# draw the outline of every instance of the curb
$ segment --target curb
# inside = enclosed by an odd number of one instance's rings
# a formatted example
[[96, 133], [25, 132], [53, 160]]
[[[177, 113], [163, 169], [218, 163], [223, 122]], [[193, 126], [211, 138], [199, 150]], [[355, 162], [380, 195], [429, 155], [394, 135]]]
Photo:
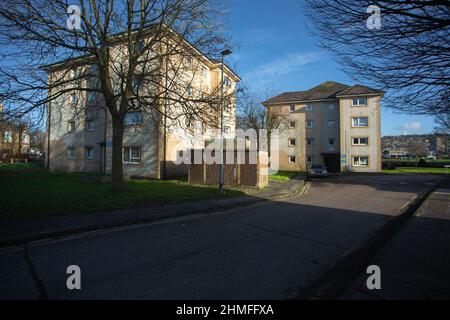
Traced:
[[302, 181], [291, 188], [289, 193], [278, 197], [276, 196], [261, 198], [250, 196], [245, 196], [238, 200], [234, 203], [213, 207], [206, 209], [196, 209], [179, 212], [174, 212], [166, 214], [153, 215], [146, 218], [131, 219], [102, 224], [93, 225], [89, 225], [81, 227], [63, 229], [58, 231], [54, 231], [39, 233], [33, 233], [16, 237], [8, 238], [0, 240], [0, 248], [22, 245], [31, 242], [41, 240], [55, 239], [67, 236], [83, 233], [115, 228], [119, 227], [137, 225], [146, 223], [150, 223], [195, 215], [202, 215], [206, 216], [212, 214], [233, 209], [247, 207], [259, 203], [274, 201], [291, 197], [301, 194], [305, 194], [306, 185], [304, 181]]
[[365, 270], [367, 265], [369, 265], [373, 258], [382, 248], [405, 224], [415, 213], [437, 186], [432, 186], [423, 190], [420, 194], [416, 195], [398, 209], [397, 214], [389, 218], [375, 233], [375, 234], [359, 247], [346, 251], [336, 262], [331, 264], [323, 270], [319, 276], [311, 281], [306, 287], [300, 289], [288, 298], [292, 300], [329, 300], [338, 298], [361, 275], [361, 270]]

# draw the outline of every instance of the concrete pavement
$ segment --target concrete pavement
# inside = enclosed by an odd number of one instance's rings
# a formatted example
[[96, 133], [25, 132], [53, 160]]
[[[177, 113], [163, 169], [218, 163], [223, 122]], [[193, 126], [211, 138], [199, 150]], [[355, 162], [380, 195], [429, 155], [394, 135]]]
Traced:
[[395, 237], [383, 249], [375, 258], [372, 263], [379, 266], [381, 270], [381, 290], [368, 290], [366, 284], [367, 275], [362, 275], [341, 298], [344, 299], [450, 299], [450, 189], [438, 189], [426, 200], [414, 216]]
[[[302, 290], [326, 268], [337, 261], [345, 252], [361, 245], [390, 217], [397, 214], [402, 205], [429, 185], [438, 183], [441, 178], [434, 176], [405, 176], [400, 179], [396, 176], [361, 176], [353, 180], [332, 179], [312, 182], [312, 186], [307, 196], [255, 204], [245, 208], [238, 208], [219, 213], [168, 222], [117, 228], [105, 231], [98, 231], [65, 238], [31, 243], [25, 247], [18, 247], [2, 250], [0, 254], [0, 298], [100, 299], [119, 298], [162, 299], [285, 299]], [[82, 291], [69, 291], [66, 287], [66, 268], [70, 265], [79, 265], [82, 271]]]

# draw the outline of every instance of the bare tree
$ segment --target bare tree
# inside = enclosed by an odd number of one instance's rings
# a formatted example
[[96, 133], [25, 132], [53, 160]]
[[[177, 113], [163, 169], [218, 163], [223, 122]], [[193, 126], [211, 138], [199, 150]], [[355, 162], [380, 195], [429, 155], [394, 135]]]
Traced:
[[[66, 0], [13, 0], [0, 3], [0, 40], [3, 47], [1, 56], [3, 61], [0, 67], [0, 80], [3, 84], [0, 90], [0, 98], [9, 106], [9, 117], [19, 117], [33, 112], [42, 118], [44, 105], [56, 109], [70, 95], [86, 96], [94, 94], [107, 111], [112, 125], [112, 183], [114, 188], [121, 188], [123, 183], [122, 146], [126, 115], [130, 112], [139, 110], [147, 117], [164, 123], [164, 130], [173, 123], [189, 126], [192, 121], [201, 121], [208, 124], [214, 123], [211, 119], [218, 111], [220, 107], [218, 90], [212, 92], [198, 88], [196, 93], [192, 95], [194, 74], [201, 71], [195, 69], [195, 61], [208, 56], [215, 57], [227, 44], [222, 23], [220, 7], [211, 0], [129, 0], [125, 1], [99, 0], [80, 0], [75, 4], [79, 7], [80, 29], [69, 29], [66, 24], [67, 18], [78, 18], [77, 12], [66, 13], [68, 9]], [[86, 111], [82, 105], [77, 109], [80, 114]], [[192, 71], [188, 77], [186, 70]]]
[[436, 115], [435, 120], [435, 124], [437, 125], [435, 128], [435, 132], [439, 134], [450, 134], [450, 114], [439, 114], [441, 115]]
[[[448, 39], [450, 38], [450, 2], [443, 0], [389, 0], [384, 1], [372, 0], [305, 0], [305, 12], [312, 24], [313, 33], [321, 39], [321, 46], [332, 52], [343, 67], [344, 71], [351, 77], [358, 80], [365, 79], [368, 85], [384, 87], [388, 92], [385, 101], [387, 106], [409, 113], [420, 114], [441, 114], [450, 113], [450, 48]], [[368, 28], [367, 21], [371, 22], [378, 7], [381, 15], [381, 28]]]
[[257, 93], [250, 91], [247, 87], [243, 86], [240, 88], [238, 96], [237, 113], [237, 127], [244, 129], [253, 129], [257, 131], [260, 129], [267, 129], [269, 134], [271, 129], [277, 129], [288, 125], [289, 121], [289, 114], [284, 113], [276, 107], [271, 107], [270, 110], [261, 103], [279, 94], [279, 91], [272, 85], [267, 85], [263, 92]]
[[411, 155], [417, 158], [426, 157], [428, 153], [428, 147], [426, 142], [425, 141], [420, 139], [414, 140], [410, 139], [405, 147], [405, 148]]

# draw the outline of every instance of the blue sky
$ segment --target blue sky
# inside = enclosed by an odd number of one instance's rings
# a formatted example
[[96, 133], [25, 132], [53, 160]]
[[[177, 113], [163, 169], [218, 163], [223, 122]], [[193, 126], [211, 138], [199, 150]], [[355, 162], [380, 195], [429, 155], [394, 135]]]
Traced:
[[[234, 50], [233, 55], [228, 58], [228, 63], [234, 67], [242, 78], [253, 91], [263, 91], [268, 85], [282, 91], [298, 91], [305, 90], [328, 80], [349, 84], [354, 84], [339, 68], [330, 55], [317, 46], [317, 39], [310, 35], [306, 25], [306, 19], [303, 15], [298, 0], [228, 0], [229, 15], [228, 23], [233, 39], [239, 45]], [[399, 114], [384, 108], [382, 103], [382, 135], [416, 134], [429, 133], [434, 129], [433, 117]]]

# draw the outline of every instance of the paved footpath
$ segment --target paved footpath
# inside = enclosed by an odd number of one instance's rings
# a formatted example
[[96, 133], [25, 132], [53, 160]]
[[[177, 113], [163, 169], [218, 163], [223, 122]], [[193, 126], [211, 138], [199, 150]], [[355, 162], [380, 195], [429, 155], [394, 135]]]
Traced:
[[381, 270], [381, 290], [371, 291], [367, 289], [366, 282], [367, 276], [361, 276], [341, 298], [346, 299], [450, 299], [450, 189], [438, 189], [428, 198], [410, 221], [403, 228], [384, 248], [373, 261], [373, 265], [378, 265]]

